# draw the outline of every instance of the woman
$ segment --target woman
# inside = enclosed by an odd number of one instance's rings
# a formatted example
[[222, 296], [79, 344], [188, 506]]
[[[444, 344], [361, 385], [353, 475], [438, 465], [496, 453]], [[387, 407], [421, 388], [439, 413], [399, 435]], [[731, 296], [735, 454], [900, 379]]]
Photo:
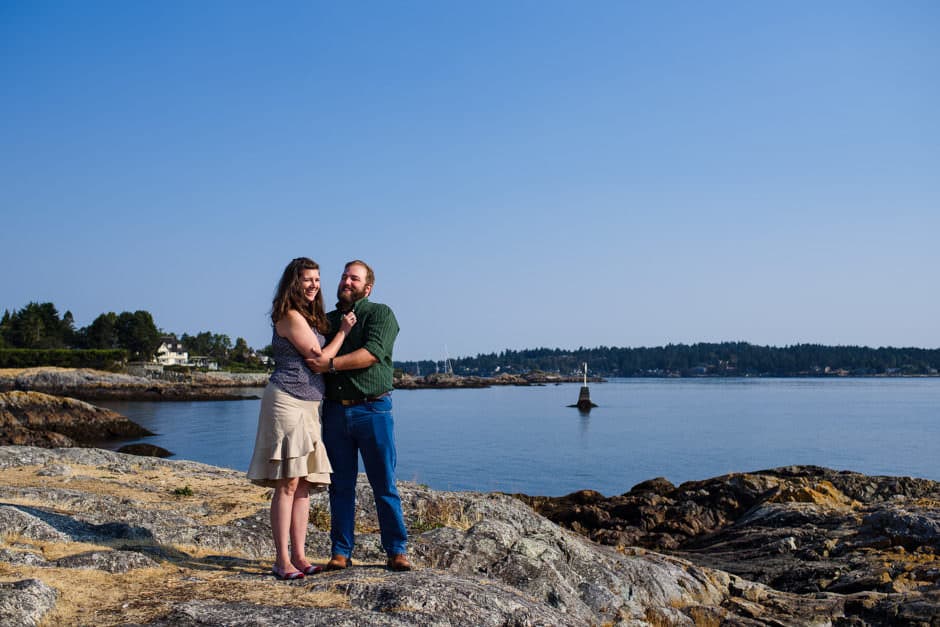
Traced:
[[324, 489], [330, 482], [331, 467], [321, 439], [320, 406], [324, 390], [323, 376], [309, 371], [303, 359], [313, 356], [335, 357], [346, 335], [357, 321], [352, 311], [342, 319], [337, 336], [324, 347], [324, 335], [329, 329], [320, 288], [319, 265], [304, 257], [292, 260], [284, 270], [273, 299], [271, 317], [273, 328], [272, 347], [276, 366], [263, 395], [254, 451], [247, 477], [256, 484], [274, 488], [270, 516], [276, 555], [272, 573], [279, 579], [294, 580], [319, 571], [305, 558], [305, 539], [309, 516], [309, 493], [311, 489]]

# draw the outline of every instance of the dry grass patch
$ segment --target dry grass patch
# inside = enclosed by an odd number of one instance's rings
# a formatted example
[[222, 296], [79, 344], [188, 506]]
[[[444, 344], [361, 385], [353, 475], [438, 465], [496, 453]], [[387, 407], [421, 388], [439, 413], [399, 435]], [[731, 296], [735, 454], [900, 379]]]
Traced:
[[467, 512], [459, 501], [453, 500], [435, 499], [433, 500], [419, 500], [416, 505], [414, 529], [419, 533], [442, 527], [447, 527], [465, 531], [482, 520], [482, 515], [478, 513], [472, 515]]
[[312, 502], [308, 521], [317, 529], [321, 531], [329, 531], [331, 527], [331, 516], [328, 506], [325, 507]]
[[13, 532], [5, 532], [0, 540], [0, 545], [5, 546], [13, 546], [19, 544], [27, 543], [30, 541], [23, 538], [19, 533]]
[[[220, 568], [205, 564], [198, 570], [165, 563], [158, 568], [140, 569], [124, 574], [111, 574], [96, 570], [47, 568], [41, 569], [23, 569], [18, 575], [40, 578], [59, 592], [59, 600], [54, 610], [44, 617], [42, 625], [74, 624], [107, 626], [150, 622], [168, 613], [176, 604], [189, 601], [237, 602], [284, 607], [339, 608], [349, 607], [348, 597], [334, 590], [318, 591], [305, 586], [285, 585], [265, 575], [271, 567], [253, 563], [241, 568]], [[244, 580], [239, 573], [252, 576]]]
[[[221, 525], [256, 513], [260, 506], [267, 507], [269, 490], [253, 485], [239, 477], [203, 476], [170, 468], [143, 471], [137, 470], [127, 474], [116, 474], [110, 469], [93, 466], [69, 464], [74, 475], [67, 477], [44, 477], [37, 474], [44, 466], [25, 466], [0, 470], [0, 484], [20, 488], [39, 488], [58, 487], [97, 495], [131, 500], [156, 510], [173, 511], [185, 510], [187, 505], [208, 506], [209, 514], [187, 512], [207, 525]], [[40, 506], [59, 510], [54, 502], [39, 502], [35, 499], [21, 500], [18, 504]]]
[[75, 555], [96, 551], [106, 551], [121, 547], [115, 547], [104, 544], [81, 543], [77, 542], [71, 543], [43, 542], [38, 542], [34, 541], [32, 544], [42, 555], [47, 561], [53, 561]]

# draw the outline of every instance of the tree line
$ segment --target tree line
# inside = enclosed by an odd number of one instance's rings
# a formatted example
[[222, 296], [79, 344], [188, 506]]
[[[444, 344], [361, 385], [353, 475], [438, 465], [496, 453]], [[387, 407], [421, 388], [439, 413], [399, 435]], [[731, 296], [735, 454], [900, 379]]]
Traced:
[[[489, 376], [503, 372], [524, 373], [536, 370], [566, 374], [577, 374], [586, 362], [592, 375], [611, 377], [660, 376], [693, 376], [936, 375], [940, 369], [940, 349], [819, 345], [803, 344], [781, 347], [763, 346], [742, 342], [719, 343], [673, 344], [657, 347], [622, 348], [605, 346], [572, 350], [542, 348], [504, 351], [451, 359], [450, 364], [455, 374]], [[60, 315], [54, 304], [33, 302], [14, 312], [6, 310], [0, 320], [0, 349], [125, 351], [132, 360], [151, 360], [164, 337], [177, 337], [158, 328], [148, 311], [103, 312], [86, 327], [77, 328], [70, 310]], [[183, 333], [177, 340], [191, 356], [205, 356], [230, 369], [260, 367], [260, 356], [240, 337], [233, 343], [228, 335], [204, 331], [193, 335]], [[396, 367], [411, 374], [427, 374], [445, 369], [441, 362], [425, 361], [395, 362]], [[88, 358], [104, 359], [111, 354], [96, 353]], [[265, 347], [259, 354], [270, 355], [270, 347]]]
[[[742, 342], [671, 344], [665, 346], [631, 348], [613, 347], [581, 348], [570, 350], [544, 348], [503, 351], [450, 360], [454, 374], [489, 376], [503, 372], [526, 373], [535, 370], [565, 374], [577, 374], [587, 362], [590, 374], [603, 377], [715, 376], [936, 375], [940, 369], [940, 349], [849, 346], [830, 346], [815, 344], [801, 344], [783, 347], [763, 346]], [[397, 367], [411, 374], [427, 374], [444, 369], [441, 363], [432, 361], [395, 362]]]
[[247, 367], [260, 365], [258, 354], [250, 348], [244, 338], [238, 337], [233, 344], [229, 336], [206, 331], [191, 335], [184, 333], [180, 336], [160, 330], [156, 325], [151, 314], [145, 310], [101, 313], [86, 327], [76, 328], [72, 312], [67, 311], [60, 317], [58, 310], [52, 302], [40, 303], [32, 302], [15, 312], [5, 310], [0, 321], [0, 349], [61, 350], [124, 350], [130, 359], [147, 361], [152, 359], [164, 338], [169, 337], [178, 341], [189, 354], [210, 357], [221, 366], [241, 365]]

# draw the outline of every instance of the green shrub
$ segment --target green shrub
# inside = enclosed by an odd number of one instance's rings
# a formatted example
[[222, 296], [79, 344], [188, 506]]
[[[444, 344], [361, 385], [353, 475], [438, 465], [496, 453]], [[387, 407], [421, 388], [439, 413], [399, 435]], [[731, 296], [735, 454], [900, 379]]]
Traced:
[[80, 368], [91, 368], [103, 370], [116, 370], [121, 368], [128, 358], [127, 350], [120, 349], [11, 349], [1, 348], [0, 353], [0, 368], [24, 368], [42, 366], [50, 366]]

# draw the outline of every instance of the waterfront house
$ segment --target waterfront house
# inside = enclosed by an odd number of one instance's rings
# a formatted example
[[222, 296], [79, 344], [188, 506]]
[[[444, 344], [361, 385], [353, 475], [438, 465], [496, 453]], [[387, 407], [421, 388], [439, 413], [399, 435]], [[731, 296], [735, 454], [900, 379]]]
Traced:
[[164, 366], [171, 365], [187, 365], [189, 362], [189, 357], [183, 346], [175, 337], [169, 336], [161, 338], [161, 344], [157, 349], [155, 359], [156, 363]]

